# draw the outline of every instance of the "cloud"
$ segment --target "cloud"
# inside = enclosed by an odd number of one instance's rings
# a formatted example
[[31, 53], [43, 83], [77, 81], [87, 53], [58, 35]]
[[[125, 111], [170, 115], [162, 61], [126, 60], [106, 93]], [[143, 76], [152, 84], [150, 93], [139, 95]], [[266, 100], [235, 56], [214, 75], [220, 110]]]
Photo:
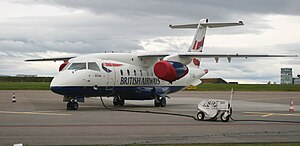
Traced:
[[155, 0], [149, 1], [141, 0], [128, 0], [125, 2], [121, 0], [104, 0], [100, 1], [96, 0], [85, 1], [79, 0], [52, 0], [48, 1], [32, 1], [35, 2], [39, 2], [58, 5], [62, 6], [88, 10], [97, 14], [103, 14], [112, 13], [117, 15], [137, 17], [135, 16], [169, 16], [177, 18], [184, 18], [191, 19], [198, 18], [199, 14], [208, 17], [213, 17], [219, 19], [229, 18], [233, 14], [238, 13], [246, 15], [251, 14], [279, 14], [294, 15], [298, 15], [300, 11], [297, 6], [300, 4], [300, 2], [296, 0], [285, 1], [283, 0], [267, 0], [263, 1], [259, 0], [239, 0], [225, 1], [213, 0], [209, 1], [201, 0], [188, 0], [184, 1], [178, 0]]
[[1, 57], [0, 67], [1, 75], [6, 75], [27, 74], [35, 74], [41, 76], [53, 76], [58, 73], [58, 67], [63, 63], [59, 61], [55, 62], [24, 62], [25, 59], [34, 58], [44, 58], [55, 57], [76, 56], [80, 54], [71, 53], [59, 52], [48, 51], [46, 52], [34, 53], [14, 52], [7, 52], [5, 53], [0, 51], [0, 59]]

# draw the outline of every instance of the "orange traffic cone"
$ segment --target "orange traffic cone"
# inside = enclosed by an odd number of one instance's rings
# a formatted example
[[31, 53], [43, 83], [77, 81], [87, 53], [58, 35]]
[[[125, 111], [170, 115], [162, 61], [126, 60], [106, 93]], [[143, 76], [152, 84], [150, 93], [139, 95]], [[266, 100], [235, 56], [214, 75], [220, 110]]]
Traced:
[[16, 101], [15, 93], [13, 93], [12, 102], [15, 103]]
[[290, 100], [290, 105], [289, 110], [290, 112], [294, 112], [295, 111], [295, 107], [293, 101], [293, 99]]

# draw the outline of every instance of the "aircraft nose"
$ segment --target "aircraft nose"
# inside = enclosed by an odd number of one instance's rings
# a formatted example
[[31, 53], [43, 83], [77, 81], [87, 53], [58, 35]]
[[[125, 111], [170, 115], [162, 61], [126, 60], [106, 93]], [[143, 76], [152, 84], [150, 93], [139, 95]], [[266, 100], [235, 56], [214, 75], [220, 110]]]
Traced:
[[50, 86], [51, 91], [55, 93], [63, 95], [67, 95], [68, 94], [66, 89], [70, 87], [71, 84], [75, 84], [73, 82], [77, 80], [73, 78], [76, 76], [72, 75], [72, 72], [68, 71], [62, 71], [58, 73], [52, 80]]
[[60, 73], [54, 77], [51, 82], [50, 87], [51, 91], [58, 94], [64, 95], [62, 88], [64, 86], [62, 82], [63, 80], [62, 75], [59, 75], [62, 73]]
[[61, 87], [59, 87], [51, 86], [50, 88], [52, 92], [63, 95], [65, 95], [64, 89], [63, 91]]
[[66, 70], [60, 72], [55, 76], [51, 82], [50, 87], [51, 91], [58, 94], [66, 96], [79, 96], [84, 95], [91, 92], [88, 90], [92, 90], [90, 83], [87, 79], [87, 75], [85, 71], [78, 71]]

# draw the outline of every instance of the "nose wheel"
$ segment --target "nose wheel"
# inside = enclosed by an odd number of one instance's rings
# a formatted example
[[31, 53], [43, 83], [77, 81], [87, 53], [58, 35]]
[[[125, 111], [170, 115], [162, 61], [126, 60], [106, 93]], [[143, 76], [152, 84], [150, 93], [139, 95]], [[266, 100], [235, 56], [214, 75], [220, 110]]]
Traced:
[[69, 101], [67, 104], [67, 110], [78, 110], [79, 106], [79, 105], [76, 101], [72, 100], [74, 101]]

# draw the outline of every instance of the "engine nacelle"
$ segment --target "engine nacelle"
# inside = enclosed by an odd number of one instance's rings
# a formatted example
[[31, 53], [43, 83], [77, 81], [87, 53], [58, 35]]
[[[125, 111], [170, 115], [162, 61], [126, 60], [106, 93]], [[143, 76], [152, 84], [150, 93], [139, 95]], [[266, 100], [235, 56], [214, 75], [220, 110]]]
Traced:
[[68, 63], [69, 62], [65, 62], [61, 64], [59, 68], [59, 72], [63, 70], [63, 69]]
[[171, 61], [158, 61], [154, 66], [154, 72], [156, 76], [160, 79], [167, 81], [171, 83], [183, 77], [187, 74], [189, 70], [187, 66], [179, 62]]

